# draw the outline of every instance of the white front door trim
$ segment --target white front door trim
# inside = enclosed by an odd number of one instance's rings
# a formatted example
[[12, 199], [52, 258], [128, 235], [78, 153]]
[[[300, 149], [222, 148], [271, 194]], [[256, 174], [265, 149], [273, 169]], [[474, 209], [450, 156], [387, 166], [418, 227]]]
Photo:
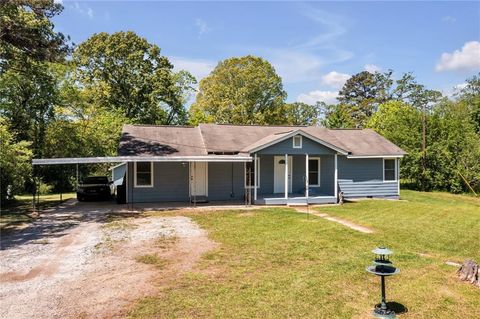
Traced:
[[[284, 165], [278, 163], [282, 160], [285, 161], [285, 156], [274, 156], [274, 182], [273, 193], [285, 193], [285, 169]], [[291, 194], [292, 191], [292, 176], [293, 160], [293, 156], [288, 156], [288, 189]]]
[[189, 191], [190, 197], [195, 196], [204, 196], [208, 197], [208, 162], [190, 162], [189, 169]]

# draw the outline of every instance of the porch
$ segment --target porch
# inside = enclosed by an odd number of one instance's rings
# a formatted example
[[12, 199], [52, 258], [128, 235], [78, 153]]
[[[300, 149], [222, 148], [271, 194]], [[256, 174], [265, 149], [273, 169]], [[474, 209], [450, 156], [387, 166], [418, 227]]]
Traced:
[[337, 202], [335, 196], [327, 195], [311, 196], [307, 197], [303, 194], [295, 193], [289, 193], [287, 198], [285, 198], [284, 194], [257, 195], [257, 199], [254, 200], [254, 204], [263, 205], [275, 205], [304, 204], [304, 205], [311, 204], [332, 204]]
[[273, 154], [257, 153], [253, 154], [254, 161], [251, 163], [246, 163], [246, 191], [250, 192], [253, 204], [264, 205], [306, 204], [329, 204], [337, 202], [337, 188], [338, 182], [337, 153], [329, 154], [317, 152], [298, 154]]

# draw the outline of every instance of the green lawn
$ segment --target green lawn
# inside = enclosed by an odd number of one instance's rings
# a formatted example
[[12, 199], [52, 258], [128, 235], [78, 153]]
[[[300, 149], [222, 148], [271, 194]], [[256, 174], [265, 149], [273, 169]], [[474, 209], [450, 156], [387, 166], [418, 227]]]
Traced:
[[[0, 229], [4, 229], [12, 225], [32, 221], [33, 219], [30, 214], [32, 211], [32, 194], [28, 195], [19, 195], [15, 196], [15, 200], [7, 205], [1, 207], [0, 220]], [[60, 194], [39, 195], [39, 202], [37, 208], [41, 210], [57, 205], [68, 199], [76, 197], [76, 193], [67, 193], [62, 195], [62, 200], [60, 200]]]
[[317, 210], [374, 228], [375, 234], [364, 234], [315, 216], [298, 213], [286, 208], [263, 209], [249, 212], [235, 211], [185, 214], [192, 217], [202, 227], [208, 231], [211, 238], [220, 244], [218, 249], [204, 256], [197, 271], [188, 273], [171, 286], [160, 289], [157, 295], [140, 299], [130, 314], [132, 318], [176, 318], [180, 317], [253, 318], [369, 318], [372, 307], [379, 299], [379, 279], [365, 272], [373, 257], [370, 251], [377, 246], [386, 245], [394, 250], [393, 261], [401, 270], [401, 275], [387, 279], [387, 298], [408, 307], [408, 312], [402, 318], [480, 318], [480, 289], [458, 281], [455, 275], [456, 268], [443, 263], [447, 260], [460, 262], [467, 258], [474, 258], [480, 261], [480, 200], [469, 197], [437, 193], [423, 193], [404, 191], [401, 197], [406, 201], [381, 201], [373, 200], [333, 207], [322, 207]]

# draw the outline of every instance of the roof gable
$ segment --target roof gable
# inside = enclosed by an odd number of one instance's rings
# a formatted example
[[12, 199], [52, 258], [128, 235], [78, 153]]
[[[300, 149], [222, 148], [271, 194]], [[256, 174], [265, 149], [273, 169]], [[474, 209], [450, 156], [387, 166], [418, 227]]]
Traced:
[[321, 139], [309, 134], [302, 129], [296, 129], [289, 132], [285, 132], [271, 135], [259, 140], [243, 149], [242, 152], [249, 153], [253, 153], [261, 150], [276, 144], [293, 137], [294, 136], [300, 135], [328, 148], [333, 150], [341, 154], [347, 155], [349, 151], [347, 151]]

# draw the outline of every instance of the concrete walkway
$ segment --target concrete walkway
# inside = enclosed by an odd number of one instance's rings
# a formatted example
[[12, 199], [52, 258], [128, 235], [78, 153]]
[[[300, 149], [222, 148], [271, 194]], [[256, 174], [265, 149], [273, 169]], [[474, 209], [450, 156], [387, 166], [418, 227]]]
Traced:
[[374, 230], [371, 229], [364, 226], [358, 225], [349, 221], [344, 220], [340, 218], [334, 217], [331, 216], [325, 213], [321, 213], [311, 208], [303, 207], [294, 207], [294, 208], [297, 212], [304, 213], [308, 213], [325, 219], [334, 222], [338, 223], [347, 227], [354, 230], [364, 233], [374, 233]]

